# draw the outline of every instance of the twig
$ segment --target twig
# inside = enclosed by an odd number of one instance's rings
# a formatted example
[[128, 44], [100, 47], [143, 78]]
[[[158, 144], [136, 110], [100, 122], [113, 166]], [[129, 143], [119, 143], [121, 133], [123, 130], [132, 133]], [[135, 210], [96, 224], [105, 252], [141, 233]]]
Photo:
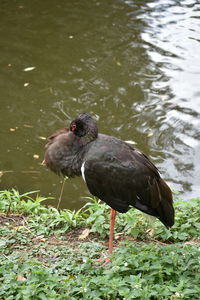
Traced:
[[165, 243], [153, 238], [151, 238], [148, 240], [155, 242], [164, 246], [170, 245], [166, 243]]
[[21, 173], [23, 173], [27, 174], [25, 173], [30, 174], [28, 173], [33, 174], [31, 173], [36, 174], [40, 173], [40, 171], [31, 171], [27, 170], [26, 172], [26, 170], [22, 170]]
[[9, 257], [4, 254], [3, 255], [6, 259], [11, 260]]
[[66, 179], [69, 177], [64, 177], [62, 184], [61, 190], [58, 202], [57, 207], [57, 209], [59, 209], [62, 197], [64, 189], [64, 185], [66, 181]]

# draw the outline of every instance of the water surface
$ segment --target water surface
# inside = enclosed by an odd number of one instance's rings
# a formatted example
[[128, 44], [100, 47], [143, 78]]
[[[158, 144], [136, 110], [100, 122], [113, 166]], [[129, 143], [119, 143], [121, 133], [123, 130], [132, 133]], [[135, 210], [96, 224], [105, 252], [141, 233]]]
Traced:
[[[99, 131], [127, 140], [133, 140], [138, 148], [148, 155], [157, 166], [165, 179], [172, 188], [181, 191], [183, 199], [189, 199], [200, 195], [200, 83], [200, 20], [199, 16], [200, 8], [199, 1], [104, 1], [63, 1], [22, 1], [2, 1], [0, 13], [1, 71], [0, 92], [1, 129], [0, 133], [1, 143], [0, 160], [1, 180], [0, 189], [15, 187], [21, 191], [40, 190], [43, 195], [52, 195], [57, 199], [60, 193], [62, 179], [45, 169], [42, 165], [45, 141], [44, 139], [57, 129], [67, 126], [72, 119], [82, 112], [89, 112], [99, 120]], [[80, 207], [85, 201], [83, 197], [89, 195], [81, 178], [66, 181], [62, 207], [73, 208]]]

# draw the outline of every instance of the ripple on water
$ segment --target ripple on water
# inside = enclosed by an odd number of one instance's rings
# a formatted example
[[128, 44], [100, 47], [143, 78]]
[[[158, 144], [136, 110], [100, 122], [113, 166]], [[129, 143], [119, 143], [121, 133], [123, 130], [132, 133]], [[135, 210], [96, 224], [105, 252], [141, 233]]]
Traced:
[[[200, 195], [199, 180], [200, 167], [199, 163], [200, 94], [199, 76], [200, 70], [200, 15], [200, 1], [184, 0], [136, 1], [132, 0], [120, 1], [62, 1], [49, 5], [48, 0], [43, 0], [36, 6], [33, 1], [28, 1], [20, 11], [14, 2], [4, 2], [1, 7], [2, 77], [0, 84], [2, 125], [1, 140], [6, 141], [2, 143], [0, 163], [3, 169], [14, 171], [1, 176], [1, 188], [15, 186], [23, 191], [38, 189], [45, 194], [50, 193], [58, 197], [60, 190], [60, 179], [45, 170], [37, 159], [33, 159], [34, 153], [42, 159], [44, 142], [37, 136], [47, 136], [56, 129], [68, 125], [71, 119], [83, 111], [88, 111], [99, 117], [100, 132], [115, 135], [125, 140], [134, 140], [136, 146], [152, 158], [173, 188], [182, 190], [186, 199]], [[77, 200], [87, 193], [85, 187], [79, 179], [67, 182], [63, 207], [78, 208]], [[23, 72], [29, 66], [35, 66], [34, 72]], [[11, 133], [8, 128], [19, 128]], [[33, 126], [25, 128], [24, 123]]]

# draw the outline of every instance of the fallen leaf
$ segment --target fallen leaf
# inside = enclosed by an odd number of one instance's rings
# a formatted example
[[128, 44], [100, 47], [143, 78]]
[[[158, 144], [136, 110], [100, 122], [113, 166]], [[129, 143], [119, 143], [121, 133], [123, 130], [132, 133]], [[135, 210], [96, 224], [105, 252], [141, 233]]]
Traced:
[[38, 236], [32, 239], [33, 243], [36, 244], [42, 242], [46, 242], [47, 241], [46, 237], [45, 239], [43, 235], [39, 236]]
[[137, 143], [131, 140], [126, 140], [125, 142], [129, 144], [135, 144]]
[[47, 240], [44, 238], [39, 241], [44, 242]]
[[17, 275], [17, 281], [26, 281], [26, 278], [22, 275]]
[[39, 235], [41, 236], [37, 236], [32, 239], [34, 241], [40, 240], [44, 238], [44, 235]]
[[80, 234], [82, 235], [79, 235], [78, 239], [83, 239], [87, 238], [90, 232], [91, 231], [87, 228], [85, 229], [84, 229], [82, 233]]
[[149, 229], [151, 230], [147, 230], [147, 233], [150, 234], [148, 235], [152, 237], [153, 235], [154, 237], [155, 231], [154, 229]]
[[71, 274], [67, 276], [69, 277], [68, 278], [72, 279], [76, 278], [76, 276], [72, 274]]
[[125, 233], [120, 232], [122, 233], [116, 233], [115, 238], [115, 239], [119, 239], [120, 237], [121, 236]]
[[12, 228], [16, 230], [21, 230], [19, 229], [24, 228], [24, 226], [12, 226]]
[[26, 67], [28, 68], [24, 68], [23, 71], [25, 71], [25, 72], [34, 70], [36, 67]]
[[149, 132], [147, 136], [150, 137], [154, 135], [153, 132], [150, 132], [150, 134]]
[[121, 63], [118, 61], [115, 63], [119, 66], [121, 66]]
[[39, 155], [35, 154], [34, 153], [33, 158], [38, 159], [39, 157]]
[[23, 124], [24, 127], [29, 128], [33, 128], [33, 125], [25, 124]]

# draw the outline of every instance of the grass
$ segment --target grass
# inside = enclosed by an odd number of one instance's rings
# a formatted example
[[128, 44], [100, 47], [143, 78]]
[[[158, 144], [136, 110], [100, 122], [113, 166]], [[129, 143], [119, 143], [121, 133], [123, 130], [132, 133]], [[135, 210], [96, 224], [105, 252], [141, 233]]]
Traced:
[[[103, 299], [107, 300], [126, 299], [156, 299], [160, 300], [183, 299], [199, 299], [200, 289], [199, 255], [200, 251], [200, 198], [185, 202], [181, 200], [175, 200], [176, 222], [170, 232], [158, 221], [149, 217], [132, 208], [127, 214], [117, 214], [116, 234], [115, 247], [112, 262], [104, 267], [95, 260], [106, 253], [109, 228], [109, 207], [96, 199], [90, 198], [88, 203], [79, 211], [72, 211], [65, 209], [60, 211], [52, 207], [46, 207], [41, 204], [47, 199], [31, 192], [21, 195], [15, 190], [0, 191], [0, 233], [1, 237], [0, 244], [0, 299], [5, 300], [18, 299], [22, 300], [67, 299]], [[87, 228], [86, 235], [83, 231]]]

